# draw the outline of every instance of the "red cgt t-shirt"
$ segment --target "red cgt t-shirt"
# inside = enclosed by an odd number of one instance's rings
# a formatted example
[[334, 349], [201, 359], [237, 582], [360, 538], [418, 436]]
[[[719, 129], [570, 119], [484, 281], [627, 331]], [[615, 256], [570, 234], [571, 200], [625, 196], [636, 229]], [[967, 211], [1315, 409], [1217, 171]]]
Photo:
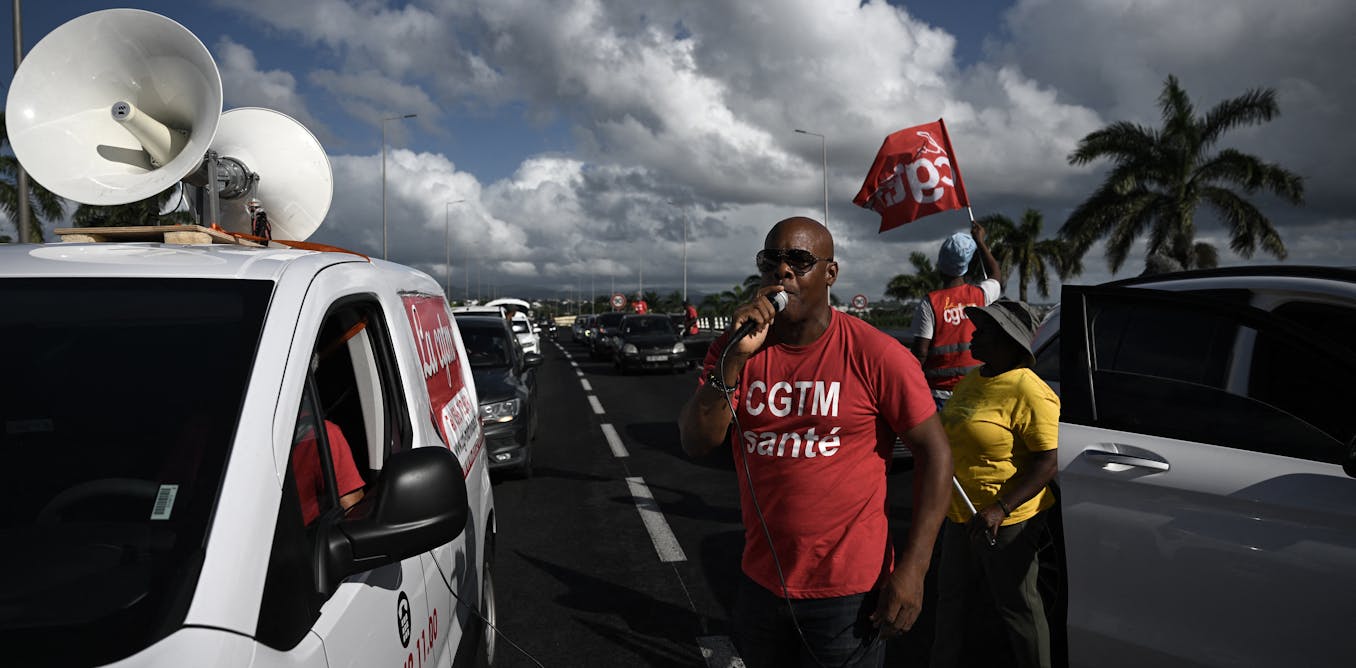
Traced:
[[[792, 598], [823, 598], [858, 594], [871, 590], [882, 574], [892, 570], [894, 558], [888, 525], [885, 475], [896, 435], [910, 429], [935, 413], [935, 405], [916, 358], [898, 341], [858, 318], [834, 311], [829, 328], [810, 346], [768, 345], [751, 356], [742, 373], [735, 399], [738, 420], [734, 454], [746, 534], [742, 568], [751, 579], [780, 596], [782, 589], [769, 546], [751, 499], [745, 463], [786, 580], [787, 592]], [[708, 372], [715, 367], [728, 335], [723, 335], [710, 345], [704, 364]]]

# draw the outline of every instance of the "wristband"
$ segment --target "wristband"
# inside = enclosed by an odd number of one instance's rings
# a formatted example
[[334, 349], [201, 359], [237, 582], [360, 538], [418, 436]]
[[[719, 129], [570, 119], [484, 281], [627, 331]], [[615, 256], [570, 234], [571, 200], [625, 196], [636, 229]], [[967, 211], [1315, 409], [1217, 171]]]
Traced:
[[719, 392], [726, 395], [732, 394], [738, 388], [738, 381], [735, 382], [734, 386], [727, 386], [724, 382], [720, 374], [713, 370], [707, 375], [707, 384]]
[[1012, 513], [1011, 509], [1007, 505], [1000, 497], [995, 497], [995, 501], [1004, 512], [1004, 517], [1010, 517]]

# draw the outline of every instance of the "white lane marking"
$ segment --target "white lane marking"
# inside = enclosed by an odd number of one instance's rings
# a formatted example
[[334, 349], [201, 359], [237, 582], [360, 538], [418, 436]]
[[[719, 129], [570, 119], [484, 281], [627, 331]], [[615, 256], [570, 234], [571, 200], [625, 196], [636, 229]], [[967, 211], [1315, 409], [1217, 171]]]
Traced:
[[737, 652], [728, 636], [705, 636], [696, 638], [703, 658], [708, 668], [744, 668], [745, 664]]
[[580, 370], [576, 370], [576, 375], [581, 378], [583, 378], [585, 374]]
[[587, 398], [595, 414], [600, 415], [604, 414], [605, 412], [600, 402], [594, 395], [590, 394]]
[[591, 383], [586, 379], [581, 380], [581, 385], [585, 391], [592, 391]]
[[572, 360], [571, 360], [570, 364], [573, 368], [578, 369], [579, 367], [578, 363]]
[[670, 528], [642, 477], [627, 477], [626, 480], [632, 496], [661, 561], [666, 563], [686, 561], [686, 556]]
[[619, 436], [615, 428], [609, 423], [604, 423], [601, 426], [610, 447], [615, 457], [622, 458], [629, 457], [629, 452], [624, 445]]

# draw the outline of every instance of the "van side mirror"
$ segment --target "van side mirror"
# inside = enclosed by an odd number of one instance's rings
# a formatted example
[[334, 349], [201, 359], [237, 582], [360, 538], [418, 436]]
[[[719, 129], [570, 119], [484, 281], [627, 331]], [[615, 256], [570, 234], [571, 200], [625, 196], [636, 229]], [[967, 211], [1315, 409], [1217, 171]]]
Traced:
[[406, 559], [452, 541], [464, 531], [469, 517], [469, 506], [466, 486], [460, 463], [451, 451], [442, 447], [428, 446], [394, 454], [388, 459], [376, 483], [374, 492], [353, 508], [350, 516], [333, 527], [328, 533], [325, 567], [329, 589], [350, 575]]

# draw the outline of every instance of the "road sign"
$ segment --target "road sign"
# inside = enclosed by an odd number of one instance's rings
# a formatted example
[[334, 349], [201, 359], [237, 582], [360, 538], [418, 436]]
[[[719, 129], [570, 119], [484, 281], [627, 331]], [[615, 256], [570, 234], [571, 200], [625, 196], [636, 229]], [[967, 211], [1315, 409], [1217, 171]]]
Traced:
[[620, 293], [616, 293], [612, 295], [610, 302], [613, 310], [620, 310], [624, 308], [627, 302], [627, 301], [624, 295]]
[[851, 298], [851, 308], [858, 310], [862, 310], [866, 308], [868, 302], [866, 296], [862, 294], [858, 294]]

